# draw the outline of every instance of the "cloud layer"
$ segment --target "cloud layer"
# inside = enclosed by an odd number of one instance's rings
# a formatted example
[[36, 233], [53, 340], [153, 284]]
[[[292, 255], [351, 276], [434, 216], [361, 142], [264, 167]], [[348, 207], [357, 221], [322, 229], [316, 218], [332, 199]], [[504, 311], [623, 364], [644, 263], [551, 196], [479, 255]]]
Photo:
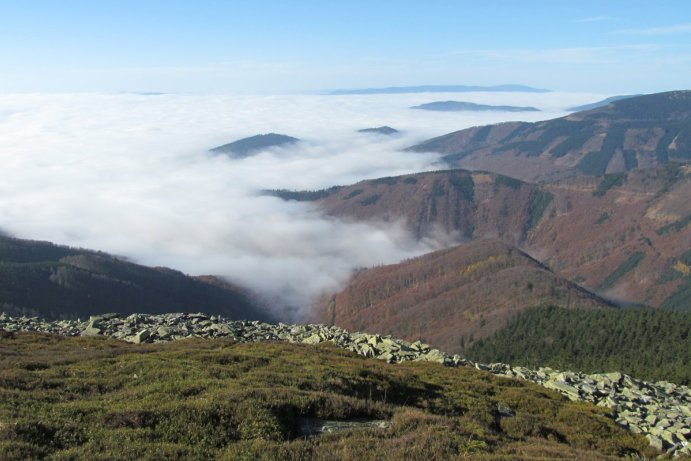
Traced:
[[[217, 274], [249, 287], [299, 318], [314, 297], [342, 285], [354, 268], [398, 261], [448, 244], [446, 240], [415, 242], [406, 232], [403, 224], [349, 223], [323, 217], [312, 205], [259, 196], [256, 191], [267, 188], [316, 189], [371, 178], [438, 168], [436, 155], [401, 152], [403, 148], [424, 139], [470, 126], [502, 121], [507, 117], [537, 120], [562, 115], [564, 107], [598, 100], [605, 95], [563, 94], [473, 94], [456, 95], [298, 96], [219, 96], [108, 94], [56, 95], [0, 95], [0, 166], [0, 229], [13, 235], [102, 250], [127, 257], [146, 265], [165, 265], [193, 274]], [[243, 160], [209, 156], [207, 149], [248, 136], [269, 132], [283, 133], [305, 140], [291, 148], [271, 150]], [[546, 111], [539, 113], [439, 113], [408, 110], [414, 105], [447, 98], [492, 104], [534, 105]], [[387, 124], [404, 132], [392, 138], [355, 132], [359, 129]]]

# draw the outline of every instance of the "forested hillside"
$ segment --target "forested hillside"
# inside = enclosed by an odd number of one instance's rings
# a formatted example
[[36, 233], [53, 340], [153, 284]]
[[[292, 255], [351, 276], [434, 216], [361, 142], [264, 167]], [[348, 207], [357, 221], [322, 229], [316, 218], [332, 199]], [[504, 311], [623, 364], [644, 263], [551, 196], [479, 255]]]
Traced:
[[131, 263], [104, 253], [55, 245], [48, 242], [40, 242], [0, 236], [0, 310], [14, 315], [39, 315], [49, 318], [74, 318], [109, 312], [134, 313], [155, 313], [193, 311], [204, 311], [236, 318], [259, 319], [270, 319], [269, 315], [252, 300], [244, 290], [215, 278], [193, 278], [172, 269], [147, 267]]
[[356, 273], [345, 289], [319, 304], [315, 320], [340, 326], [352, 330], [392, 335], [412, 340], [421, 339], [447, 352], [461, 352], [479, 339], [483, 338], [502, 328], [513, 317], [526, 308], [542, 303], [551, 303], [565, 307], [612, 308], [607, 301], [558, 276], [541, 264], [516, 248], [495, 240], [482, 240], [431, 253], [396, 264], [376, 267]]
[[638, 304], [682, 310], [691, 308], [691, 271], [684, 255], [691, 246], [691, 166], [671, 163], [657, 167], [595, 177], [583, 177], [542, 185], [526, 183], [510, 177], [483, 172], [449, 170], [367, 180], [352, 185], [307, 192], [273, 191], [274, 194], [289, 200], [312, 200], [327, 214], [349, 219], [396, 222], [404, 222], [417, 238], [434, 238], [442, 233], [462, 241], [486, 238], [496, 238], [518, 247], [542, 262], [559, 275], [623, 304]]
[[672, 161], [691, 162], [691, 91], [672, 91], [617, 100], [601, 107], [556, 119], [532, 123], [513, 122], [469, 128], [431, 139], [409, 148], [419, 152], [431, 151], [443, 153], [449, 165], [471, 169], [479, 169], [508, 175], [528, 181], [553, 181], [576, 175], [598, 175], [627, 171], [637, 168], [647, 168]]
[[475, 360], [490, 362], [500, 361], [517, 365], [532, 366], [539, 365], [562, 369], [577, 369], [589, 372], [604, 372], [616, 370], [649, 380], [667, 380], [682, 384], [691, 384], [691, 313], [673, 312], [648, 309], [621, 309], [601, 310], [565, 309], [554, 307], [541, 307], [526, 311], [516, 317], [504, 328], [489, 338], [480, 341], [465, 352], [468, 357]]

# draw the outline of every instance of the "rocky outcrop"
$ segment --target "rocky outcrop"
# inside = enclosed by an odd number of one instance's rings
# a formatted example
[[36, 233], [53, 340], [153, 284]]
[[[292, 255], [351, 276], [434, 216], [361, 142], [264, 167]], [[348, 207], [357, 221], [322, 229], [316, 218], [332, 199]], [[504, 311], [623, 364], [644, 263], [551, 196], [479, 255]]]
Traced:
[[612, 408], [614, 417], [619, 425], [633, 432], [645, 435], [653, 446], [660, 450], [675, 454], [691, 454], [691, 393], [688, 387], [666, 382], [646, 382], [618, 372], [598, 374], [589, 374], [574, 372], [565, 372], [544, 368], [534, 370], [502, 364], [483, 365], [475, 364], [481, 369], [486, 368], [494, 374], [528, 380], [557, 391], [570, 399], [590, 402], [597, 405]]
[[135, 314], [125, 316], [114, 314], [92, 316], [86, 321], [45, 321], [35, 317], [12, 317], [0, 313], [0, 330], [9, 333], [34, 331], [73, 336], [107, 336], [134, 343], [157, 343], [192, 337], [211, 338], [227, 338], [242, 342], [285, 341], [293, 343], [312, 344], [327, 342], [367, 357], [377, 358], [392, 363], [408, 361], [423, 361], [436, 362], [449, 366], [469, 366], [501, 376], [531, 381], [558, 392], [575, 401], [584, 401], [611, 408], [617, 423], [633, 432], [645, 435], [653, 446], [671, 455], [691, 455], [691, 392], [688, 387], [666, 382], [646, 382], [618, 372], [594, 374], [553, 370], [549, 368], [532, 369], [512, 366], [503, 363], [485, 364], [472, 362], [457, 355], [449, 355], [419, 341], [410, 342], [374, 334], [349, 332], [339, 327], [312, 324], [308, 325], [271, 324], [254, 321], [235, 321], [203, 314], [182, 313], [157, 315]]

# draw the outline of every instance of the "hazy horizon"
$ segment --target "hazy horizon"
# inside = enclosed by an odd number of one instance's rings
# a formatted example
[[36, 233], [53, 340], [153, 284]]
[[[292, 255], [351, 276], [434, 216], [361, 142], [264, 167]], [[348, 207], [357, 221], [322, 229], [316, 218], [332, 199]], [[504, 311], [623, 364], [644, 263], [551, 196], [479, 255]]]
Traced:
[[[138, 1], [36, 0], [0, 3], [0, 159], [4, 179], [0, 182], [0, 230], [14, 235], [111, 252], [148, 265], [165, 265], [193, 274], [217, 274], [250, 287], [291, 308], [302, 309], [319, 293], [341, 286], [354, 268], [394, 262], [452, 243], [457, 237], [440, 235], [420, 243], [408, 235], [403, 224], [351, 223], [323, 216], [309, 204], [258, 196], [259, 189], [316, 189], [373, 178], [439, 169], [438, 155], [406, 152], [404, 148], [426, 139], [464, 128], [511, 120], [538, 121], [565, 115], [568, 107], [597, 101], [609, 96], [687, 89], [691, 66], [691, 5], [682, 0], [653, 3], [645, 1], [517, 2], [379, 1], [323, 2], [142, 0]], [[325, 96], [322, 92], [337, 89], [427, 85], [490, 85], [513, 84], [550, 89], [551, 93], [456, 93]], [[242, 161], [210, 156], [207, 149], [268, 131], [286, 134], [304, 140], [290, 148], [270, 150]], [[448, 113], [409, 110], [411, 106], [442, 100], [539, 107], [535, 113], [468, 112]], [[389, 125], [402, 132], [390, 138], [357, 133], [358, 129]]]
[[0, 93], [149, 92], [209, 94], [305, 94], [334, 89], [426, 85], [480, 85], [519, 84], [559, 91], [628, 94], [687, 89], [691, 66], [691, 5], [683, 0], [650, 3], [644, 0], [581, 1], [576, 3], [535, 0], [523, 2], [496, 1], [476, 3], [435, 0], [426, 2], [385, 0], [373, 3], [360, 0], [337, 4], [304, 0], [286, 3], [273, 0], [239, 1], [127, 0], [113, 2], [34, 0], [0, 3], [0, 58], [4, 64], [0, 79]]

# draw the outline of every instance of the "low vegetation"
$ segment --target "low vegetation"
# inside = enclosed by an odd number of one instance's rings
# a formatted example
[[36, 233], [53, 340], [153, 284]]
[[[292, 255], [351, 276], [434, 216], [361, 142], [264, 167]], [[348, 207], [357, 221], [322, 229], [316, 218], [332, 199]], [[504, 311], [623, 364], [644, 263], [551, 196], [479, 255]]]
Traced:
[[[604, 408], [569, 401], [555, 393], [525, 382], [496, 377], [470, 368], [449, 368], [427, 363], [388, 364], [359, 357], [329, 345], [311, 346], [269, 343], [241, 344], [223, 340], [188, 340], [156, 345], [134, 345], [102, 338], [72, 338], [35, 334], [3, 334], [0, 340], [0, 460], [36, 459], [145, 460], [260, 460], [479, 459], [608, 459], [651, 456], [655, 453], [644, 438], [619, 429]], [[388, 421], [387, 428], [354, 429], [307, 438], [299, 430], [305, 418], [332, 420], [374, 419]]]
[[564, 309], [553, 307], [541, 307], [529, 310], [518, 316], [493, 336], [478, 343], [465, 354], [471, 359], [486, 362], [502, 362], [526, 366], [542, 365], [560, 369], [576, 369], [588, 372], [607, 372], [615, 370], [631, 374], [639, 378], [650, 380], [666, 380], [681, 384], [691, 384], [691, 313], [649, 309]]

